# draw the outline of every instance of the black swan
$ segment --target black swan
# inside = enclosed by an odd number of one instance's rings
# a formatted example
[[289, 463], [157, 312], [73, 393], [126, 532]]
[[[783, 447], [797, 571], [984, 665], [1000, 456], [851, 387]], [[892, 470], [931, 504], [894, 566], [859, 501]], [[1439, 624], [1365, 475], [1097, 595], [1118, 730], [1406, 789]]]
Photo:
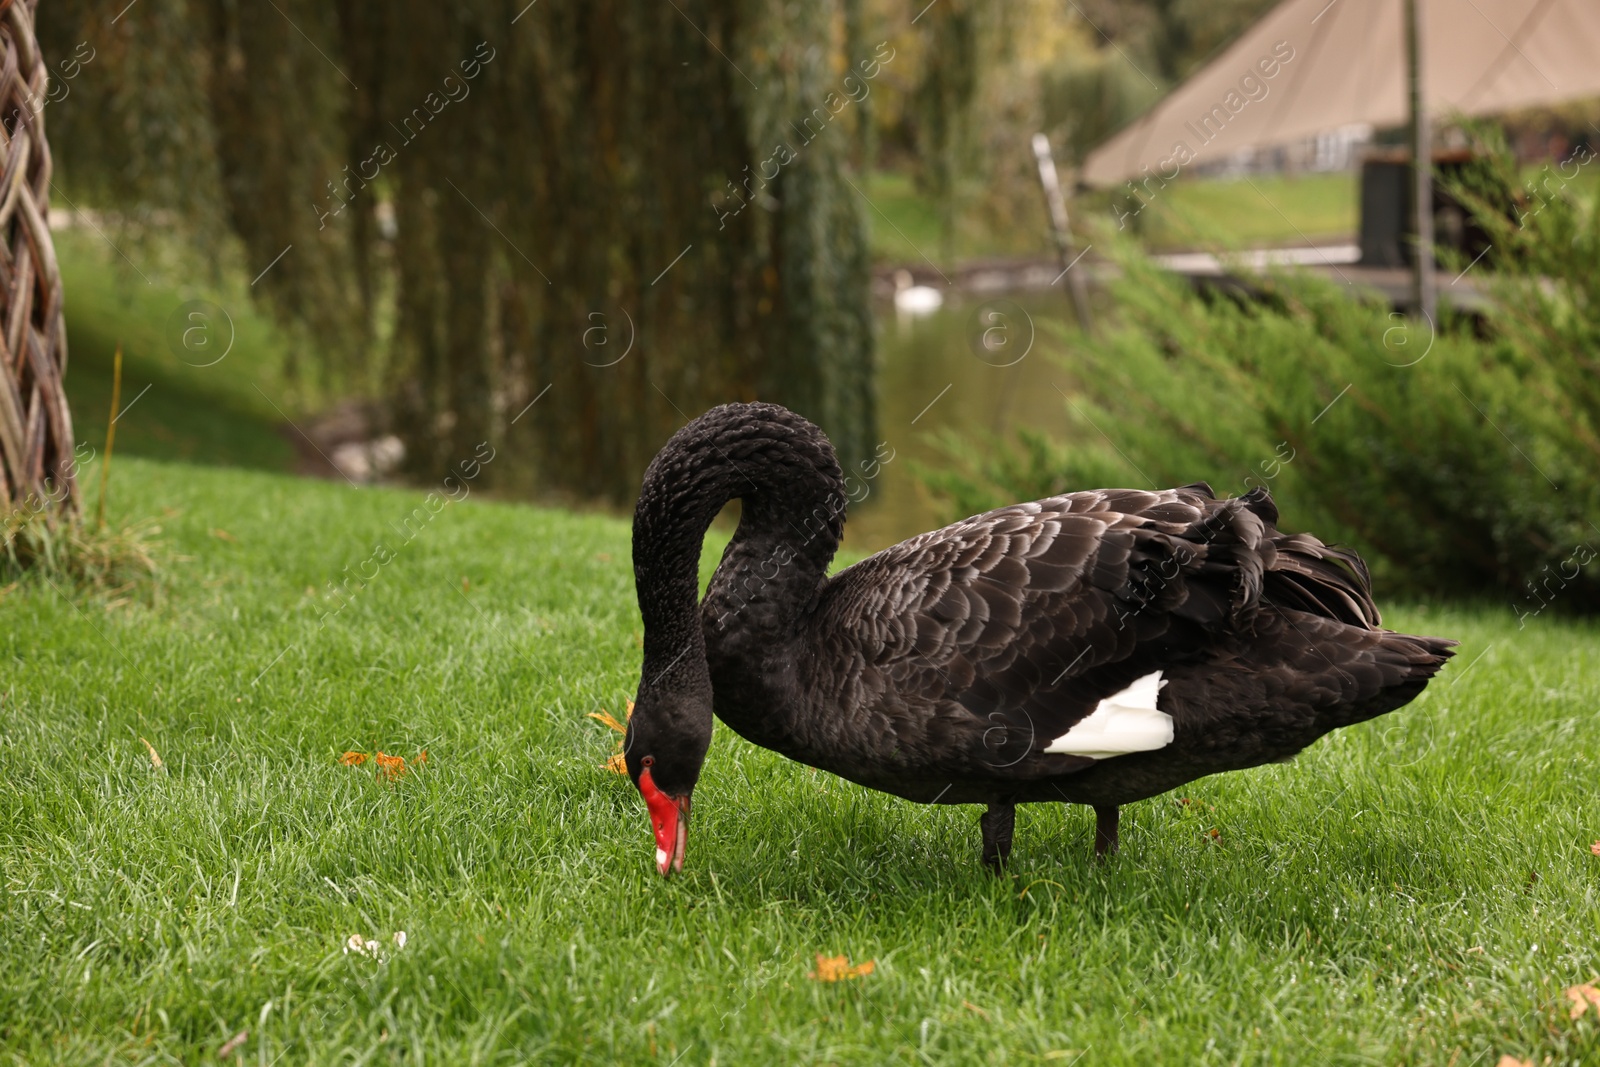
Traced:
[[[818, 427], [779, 405], [754, 403], [716, 407], [676, 432], [646, 470], [633, 521], [633, 561], [644, 630], [642, 675], [625, 742], [626, 769], [648, 805], [662, 875], [682, 869], [692, 793], [713, 733], [713, 714], [750, 742], [865, 786], [921, 803], [984, 804], [982, 860], [997, 869], [1008, 857], [1017, 802], [1060, 801], [1092, 805], [1097, 814], [1096, 855], [1116, 851], [1119, 806], [1158, 794], [1205, 775], [1288, 759], [1327, 732], [1389, 712], [1412, 700], [1447, 660], [1454, 641], [1382, 630], [1362, 560], [1306, 534], [1281, 534], [1275, 506], [1265, 489], [1220, 501], [1204, 483], [1163, 491], [1108, 489], [1077, 492], [1005, 507], [917, 536], [827, 577], [845, 519], [846, 485], [832, 446]], [[698, 597], [698, 561], [708, 524], [733, 497], [742, 500], [740, 520], [702, 603]]]

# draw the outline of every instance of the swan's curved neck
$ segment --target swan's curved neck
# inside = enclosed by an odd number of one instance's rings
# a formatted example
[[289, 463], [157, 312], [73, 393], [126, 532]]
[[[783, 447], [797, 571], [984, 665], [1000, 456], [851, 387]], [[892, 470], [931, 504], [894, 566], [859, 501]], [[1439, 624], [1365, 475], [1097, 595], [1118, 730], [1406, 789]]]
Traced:
[[742, 501], [740, 525], [722, 560], [711, 595], [721, 598], [714, 612], [759, 596], [764, 620], [801, 611], [820, 585], [842, 535], [846, 502], [842, 475], [831, 447], [818, 428], [784, 409], [760, 404], [715, 408], [679, 431], [657, 456], [646, 473], [634, 517], [633, 555], [638, 598], [644, 625], [644, 677], [676, 674], [678, 660], [689, 660], [688, 671], [704, 671], [704, 642], [698, 602], [698, 569], [704, 535], [721, 508], [734, 497]]

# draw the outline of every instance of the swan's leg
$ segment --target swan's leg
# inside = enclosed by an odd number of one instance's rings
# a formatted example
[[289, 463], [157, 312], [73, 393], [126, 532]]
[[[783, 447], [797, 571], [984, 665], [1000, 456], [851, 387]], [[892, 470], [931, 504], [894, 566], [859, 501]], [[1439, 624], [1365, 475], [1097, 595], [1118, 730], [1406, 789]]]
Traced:
[[1095, 807], [1096, 820], [1095, 853], [1098, 860], [1118, 851], [1119, 807], [1114, 805]]
[[1015, 810], [1015, 804], [995, 802], [990, 804], [979, 820], [983, 838], [982, 858], [985, 865], [998, 872], [1007, 860], [1012, 846]]

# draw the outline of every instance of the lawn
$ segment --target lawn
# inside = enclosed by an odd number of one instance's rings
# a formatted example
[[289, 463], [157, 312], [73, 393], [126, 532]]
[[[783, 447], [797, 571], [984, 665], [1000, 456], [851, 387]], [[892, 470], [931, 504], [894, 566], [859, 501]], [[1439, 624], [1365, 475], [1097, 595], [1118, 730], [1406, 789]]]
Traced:
[[[1222, 247], [1242, 248], [1353, 242], [1358, 228], [1358, 180], [1356, 174], [1340, 172], [1236, 179], [1181, 179], [1162, 187], [1152, 183], [1144, 210], [1128, 214], [1136, 206], [1123, 187], [1080, 193], [1068, 203], [1077, 224], [1131, 227], [1151, 251]], [[941, 261], [944, 247], [939, 210], [932, 198], [918, 192], [908, 175], [876, 171], [866, 180], [862, 214], [867, 223], [872, 254], [875, 261], [921, 265], [925, 255]], [[956, 260], [1013, 255], [1047, 257], [1054, 254], [1041, 197], [1035, 210], [1005, 226], [980, 217], [971, 204], [957, 216], [951, 251]]]
[[1218, 246], [1246, 248], [1327, 243], [1353, 243], [1359, 227], [1358, 178], [1354, 173], [1337, 172], [1294, 175], [1259, 175], [1236, 179], [1204, 179], [1174, 182], [1165, 188], [1155, 190], [1147, 208], [1137, 214], [1138, 232], [1152, 249], [1188, 249]]
[[154, 264], [161, 256], [124, 242], [130, 261], [109, 244], [110, 237], [84, 228], [56, 232], [54, 237], [67, 301], [69, 361], [65, 384], [78, 438], [99, 447], [104, 438], [112, 395], [114, 352], [120, 343], [125, 355], [117, 441], [119, 452], [204, 464], [288, 470], [295, 453], [283, 430], [284, 415], [301, 415], [281, 372], [289, 342], [251, 302], [245, 280], [229, 279], [214, 285], [170, 285]]
[[[202, 1062], [239, 1033], [238, 1062], [1358, 1064], [1492, 1065], [1506, 1052], [1542, 1064], [1600, 1063], [1600, 1011], [1571, 1020], [1563, 988], [1600, 975], [1600, 740], [1596, 626], [1539, 615], [1519, 631], [1508, 608], [1394, 609], [1390, 624], [1460, 637], [1461, 656], [1412, 708], [1326, 739], [1293, 763], [1212, 779], [1127, 809], [1122, 855], [1103, 867], [1090, 862], [1092, 820], [1086, 809], [1024, 808], [1010, 873], [994, 879], [980, 869], [975, 809], [915, 807], [758, 751], [720, 727], [699, 789], [685, 875], [667, 884], [656, 875], [643, 806], [628, 780], [602, 769], [616, 736], [587, 714], [620, 711], [636, 685], [640, 650], [624, 521], [468, 499], [429, 514], [420, 491], [363, 490], [272, 474], [118, 458], [112, 503], [119, 520], [159, 514], [171, 555], [158, 588], [121, 606], [29, 576], [0, 593], [0, 1063]], [[429, 758], [394, 782], [338, 760], [348, 749]], [[877, 964], [870, 975], [829, 985], [809, 979], [819, 953]], [[347, 568], [373, 576], [340, 607], [326, 586]], [[383, 960], [341, 950], [351, 934], [390, 945]]]

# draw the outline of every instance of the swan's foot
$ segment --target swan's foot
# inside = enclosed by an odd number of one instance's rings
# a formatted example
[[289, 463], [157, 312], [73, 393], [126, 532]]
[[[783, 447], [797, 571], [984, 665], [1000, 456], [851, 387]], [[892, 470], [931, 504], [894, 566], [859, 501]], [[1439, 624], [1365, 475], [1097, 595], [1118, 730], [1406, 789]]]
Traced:
[[1095, 853], [1097, 860], [1103, 860], [1108, 856], [1116, 853], [1119, 846], [1119, 806], [1112, 805], [1094, 807], [1096, 818]]
[[982, 855], [983, 863], [996, 873], [1000, 871], [1008, 858], [1012, 847], [1015, 811], [1014, 803], [991, 803], [980, 819], [983, 840]]

